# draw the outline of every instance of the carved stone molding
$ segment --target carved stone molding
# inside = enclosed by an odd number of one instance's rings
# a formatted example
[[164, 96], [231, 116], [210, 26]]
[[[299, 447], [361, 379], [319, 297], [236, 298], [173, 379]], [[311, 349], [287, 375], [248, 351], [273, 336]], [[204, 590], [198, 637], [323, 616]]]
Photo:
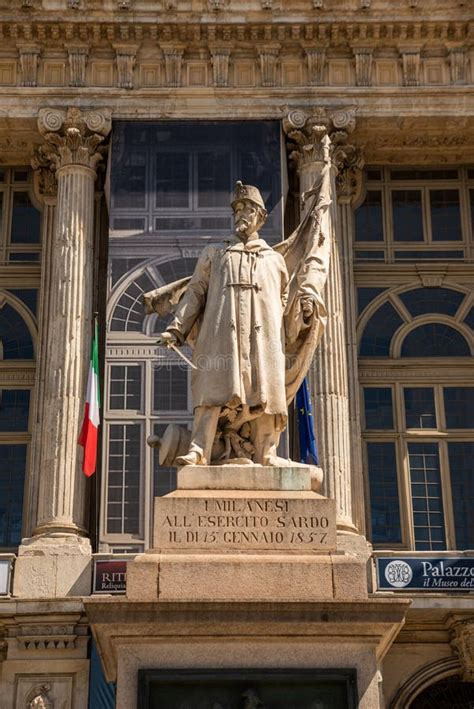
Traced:
[[421, 66], [420, 53], [420, 48], [400, 48], [402, 59], [402, 63], [403, 81], [405, 86], [420, 86], [420, 70]]
[[21, 76], [21, 85], [26, 86], [33, 87], [37, 86], [38, 62], [40, 53], [40, 49], [36, 46], [28, 45], [18, 45], [19, 53], [19, 57]]
[[372, 85], [373, 50], [373, 48], [367, 47], [354, 47], [353, 51], [355, 58], [356, 80], [357, 86], [368, 86]]
[[40, 110], [38, 120], [38, 128], [46, 143], [39, 147], [33, 163], [34, 169], [50, 166], [54, 171], [67, 165], [81, 165], [96, 170], [98, 164], [102, 161], [105, 149], [101, 144], [111, 129], [111, 111], [107, 109], [96, 111], [81, 112], [78, 108], [70, 108], [66, 111], [46, 108]]
[[69, 86], [82, 87], [86, 85], [86, 67], [90, 49], [88, 45], [84, 44], [67, 44], [69, 71]]
[[262, 85], [266, 87], [277, 86], [277, 75], [278, 61], [280, 49], [280, 45], [268, 45], [266, 46], [262, 46], [258, 48], [258, 53], [260, 62]]
[[305, 50], [310, 85], [324, 86], [327, 60], [326, 57], [326, 47], [318, 48], [312, 48], [306, 47]]
[[54, 709], [54, 703], [49, 695], [52, 686], [48, 684], [42, 684], [34, 687], [28, 695], [27, 702], [27, 709]]
[[136, 58], [139, 45], [121, 44], [115, 44], [114, 47], [116, 54], [117, 74], [118, 80], [117, 85], [119, 88], [132, 89], [134, 85], [134, 70], [136, 62]]
[[450, 50], [448, 59], [450, 67], [451, 82], [456, 85], [462, 85], [467, 83], [468, 52], [466, 47], [457, 47]]
[[332, 162], [337, 170], [336, 185], [340, 202], [350, 202], [355, 199], [361, 187], [364, 162], [361, 148], [347, 141], [355, 126], [355, 106], [334, 109], [318, 108], [311, 113], [299, 109], [289, 112], [283, 122], [283, 127], [288, 139], [287, 148], [290, 160], [299, 171], [305, 164], [324, 161], [322, 138], [327, 134], [331, 141], [330, 149]]
[[474, 619], [457, 620], [450, 628], [451, 640], [451, 645], [461, 664], [463, 680], [467, 682], [474, 682]]
[[213, 79], [215, 87], [227, 87], [229, 82], [229, 70], [231, 49], [227, 47], [219, 47], [210, 47], [212, 68], [213, 70]]
[[181, 86], [182, 69], [183, 61], [184, 46], [168, 45], [162, 44], [161, 46], [165, 61], [165, 67], [166, 85], [170, 87], [177, 87]]

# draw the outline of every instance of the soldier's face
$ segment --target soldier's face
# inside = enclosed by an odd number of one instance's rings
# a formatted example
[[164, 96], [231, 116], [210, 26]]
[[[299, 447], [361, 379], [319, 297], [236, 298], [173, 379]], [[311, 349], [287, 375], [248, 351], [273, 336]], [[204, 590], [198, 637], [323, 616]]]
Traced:
[[234, 206], [234, 215], [235, 229], [238, 237], [243, 240], [247, 238], [257, 231], [261, 224], [261, 217], [259, 208], [252, 202], [248, 200], [243, 200], [238, 202]]

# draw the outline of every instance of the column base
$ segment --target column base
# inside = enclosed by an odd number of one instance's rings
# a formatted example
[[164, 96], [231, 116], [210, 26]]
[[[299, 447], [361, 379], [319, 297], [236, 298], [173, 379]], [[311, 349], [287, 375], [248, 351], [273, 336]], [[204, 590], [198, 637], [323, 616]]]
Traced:
[[69, 596], [80, 596], [89, 595], [91, 591], [92, 567], [92, 550], [89, 539], [75, 534], [54, 532], [56, 533], [42, 534], [23, 540], [19, 548], [18, 555], [15, 565], [15, 571], [13, 585], [13, 595], [20, 598], [63, 598]]

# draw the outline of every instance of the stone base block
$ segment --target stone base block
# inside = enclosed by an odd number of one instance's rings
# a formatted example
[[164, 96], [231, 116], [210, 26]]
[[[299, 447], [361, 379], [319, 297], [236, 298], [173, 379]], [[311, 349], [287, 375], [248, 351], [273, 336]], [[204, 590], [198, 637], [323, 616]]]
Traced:
[[39, 536], [24, 540], [20, 546], [16, 562], [13, 583], [13, 595], [20, 598], [47, 598], [90, 595], [91, 590], [92, 568], [92, 550], [88, 539], [71, 534], [52, 534]]
[[281, 554], [276, 555], [236, 554], [161, 554], [152, 552], [139, 555], [127, 565], [127, 596], [128, 600], [153, 601], [279, 601], [313, 602], [337, 599], [352, 600], [362, 600], [367, 598], [367, 566], [363, 560], [354, 558], [342, 553], [301, 555]]
[[260, 551], [280, 553], [288, 551], [299, 553], [315, 551], [332, 551], [336, 549], [336, 519], [335, 502], [310, 491], [178, 490], [155, 500], [153, 547], [158, 550], [197, 552], [204, 550], [216, 552], [241, 550], [249, 552]]
[[317, 492], [320, 488], [323, 477], [322, 469], [316, 466], [308, 465], [295, 465], [284, 467], [253, 465], [229, 465], [218, 466], [186, 466], [178, 470], [177, 477], [177, 488], [181, 490], [265, 490], [297, 491], [312, 490]]

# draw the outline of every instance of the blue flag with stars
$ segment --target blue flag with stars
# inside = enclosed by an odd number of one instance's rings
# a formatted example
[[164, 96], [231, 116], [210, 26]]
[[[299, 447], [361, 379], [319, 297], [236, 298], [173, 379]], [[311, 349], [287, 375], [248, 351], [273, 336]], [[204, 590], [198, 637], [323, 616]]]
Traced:
[[300, 462], [308, 464], [318, 465], [318, 457], [316, 441], [314, 430], [314, 424], [311, 399], [306, 376], [296, 394], [296, 403], [298, 414], [298, 423], [300, 450]]

